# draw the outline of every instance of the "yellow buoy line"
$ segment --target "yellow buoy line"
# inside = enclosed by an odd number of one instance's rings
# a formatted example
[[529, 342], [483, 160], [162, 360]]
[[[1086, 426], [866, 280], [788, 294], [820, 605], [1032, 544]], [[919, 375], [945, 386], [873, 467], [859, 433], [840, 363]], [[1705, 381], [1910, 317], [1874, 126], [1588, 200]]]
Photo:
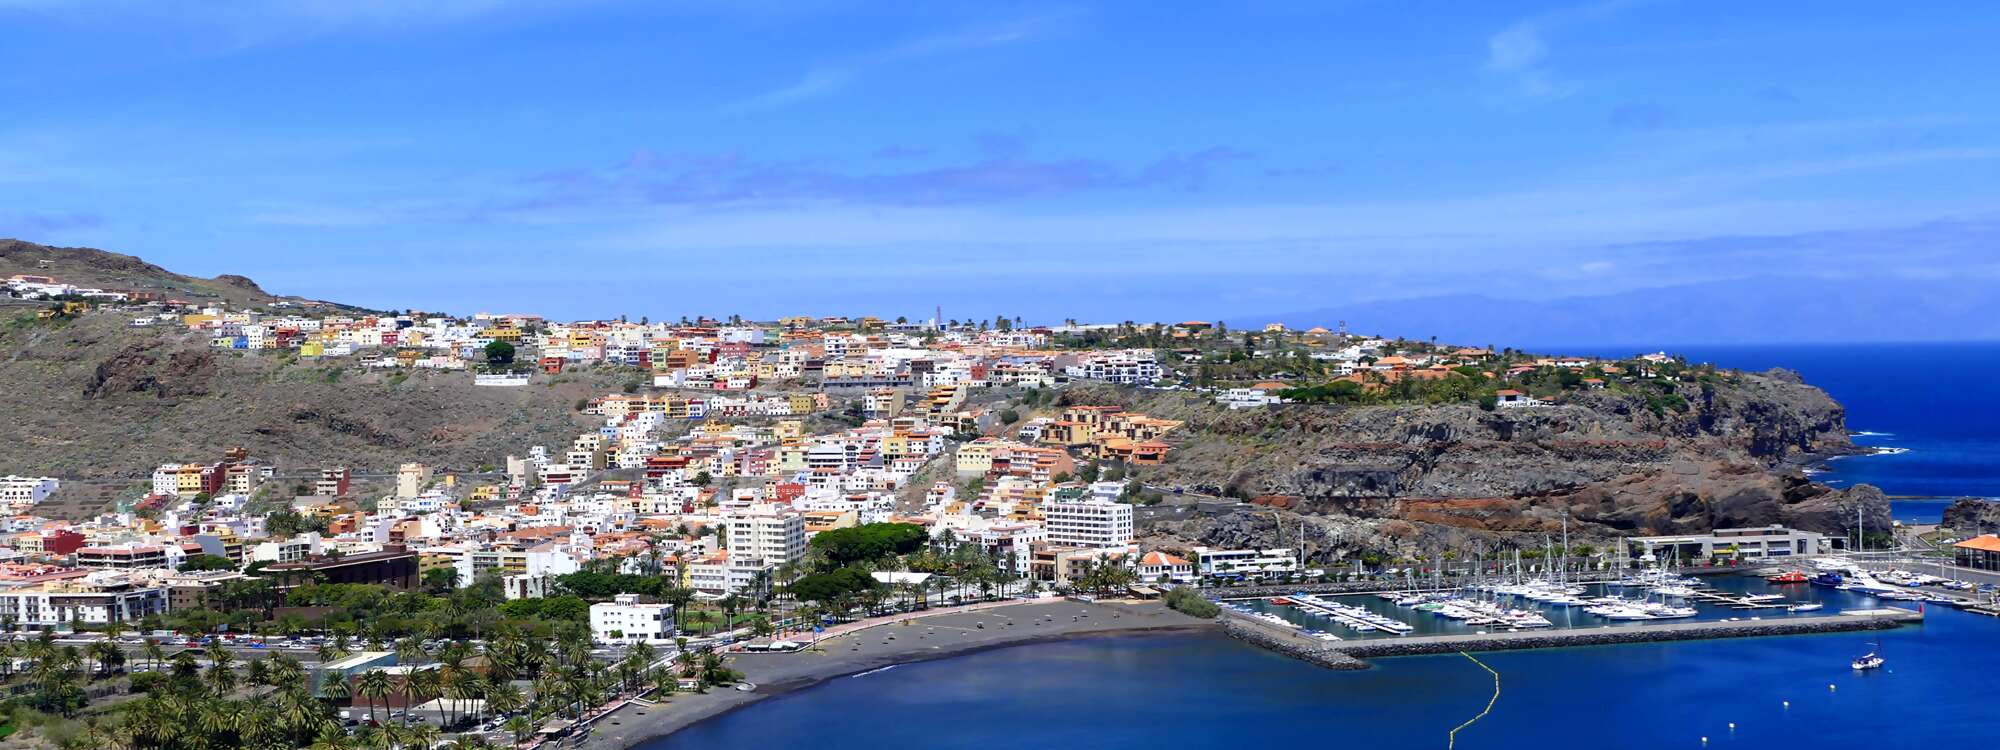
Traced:
[[1468, 653], [1460, 650], [1460, 654], [1492, 675], [1494, 684], [1493, 693], [1488, 703], [1481, 712], [1448, 732], [1448, 750], [1455, 748], [1455, 739], [1458, 732], [1470, 726], [1490, 713], [1500, 696], [1501, 692], [1501, 682], [1499, 673]]

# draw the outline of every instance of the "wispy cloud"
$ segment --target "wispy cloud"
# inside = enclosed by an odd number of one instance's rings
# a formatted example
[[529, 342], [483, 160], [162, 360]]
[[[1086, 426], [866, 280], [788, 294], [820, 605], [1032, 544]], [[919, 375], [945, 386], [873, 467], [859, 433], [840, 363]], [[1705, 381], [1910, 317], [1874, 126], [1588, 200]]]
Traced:
[[637, 205], [703, 207], [770, 207], [805, 203], [855, 205], [946, 205], [1098, 191], [1154, 188], [1186, 191], [1201, 190], [1224, 164], [1250, 158], [1250, 153], [1224, 145], [1164, 155], [1132, 167], [1093, 158], [1034, 158], [1011, 139], [986, 140], [977, 158], [911, 169], [845, 171], [817, 164], [761, 161], [734, 152], [708, 154], [636, 152], [624, 163], [609, 169], [556, 171], [529, 179], [535, 197], [506, 206], [506, 211], [582, 205]]
[[99, 214], [85, 212], [50, 213], [34, 212], [0, 212], [0, 235], [32, 240], [36, 238], [72, 230], [97, 228], [105, 223]]
[[941, 55], [1007, 46], [1044, 37], [1062, 28], [1072, 16], [1064, 14], [1039, 16], [996, 25], [977, 27], [919, 38], [861, 55], [811, 67], [790, 83], [732, 102], [724, 108], [736, 113], [770, 110], [836, 94], [855, 84], [869, 74], [898, 65], [914, 63]]
[[1638, 4], [1643, 0], [1604, 0], [1584, 5], [1574, 6], [1517, 21], [1488, 37], [1483, 69], [1506, 80], [1515, 93], [1533, 99], [1561, 98], [1574, 92], [1575, 84], [1562, 75], [1553, 64], [1550, 36], [1577, 23], [1607, 18]]

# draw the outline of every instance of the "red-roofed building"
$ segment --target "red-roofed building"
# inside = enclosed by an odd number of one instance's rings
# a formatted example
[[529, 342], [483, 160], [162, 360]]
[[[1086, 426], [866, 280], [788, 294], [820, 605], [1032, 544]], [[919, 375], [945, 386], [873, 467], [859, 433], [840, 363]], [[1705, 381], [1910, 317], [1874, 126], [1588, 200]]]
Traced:
[[1156, 583], [1181, 583], [1192, 582], [1195, 578], [1194, 565], [1188, 560], [1160, 551], [1151, 551], [1141, 557], [1136, 572], [1141, 580]]
[[2000, 536], [1986, 534], [1962, 541], [1954, 545], [1958, 565], [1983, 570], [2000, 570]]

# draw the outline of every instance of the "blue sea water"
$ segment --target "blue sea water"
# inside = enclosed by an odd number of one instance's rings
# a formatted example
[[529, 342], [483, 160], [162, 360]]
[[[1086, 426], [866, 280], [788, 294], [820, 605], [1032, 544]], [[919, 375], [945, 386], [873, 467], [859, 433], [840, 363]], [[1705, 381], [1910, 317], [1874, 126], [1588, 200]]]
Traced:
[[[1445, 747], [1449, 730], [1479, 713], [1494, 694], [1492, 675], [1459, 654], [1381, 659], [1367, 672], [1330, 672], [1215, 635], [1173, 635], [1106, 638], [1015, 647], [843, 678], [701, 723], [644, 746], [645, 750], [707, 750], [720, 747], [813, 747], [819, 750], [880, 750], [886, 748]], [[1593, 747], [1686, 749], [1803, 746], [1823, 750], [1958, 745], [1989, 740], [1997, 720], [1990, 700], [2000, 685], [2000, 621], [1933, 608], [1926, 624], [1883, 634], [1844, 634], [1580, 648], [1476, 655], [1500, 674], [1500, 695], [1489, 714], [1457, 735], [1457, 748]], [[1879, 644], [1887, 669], [1856, 674], [1847, 662]]]
[[[1820, 387], [1847, 408], [1847, 423], [1858, 444], [1895, 450], [1891, 453], [1838, 459], [1818, 479], [1834, 486], [1871, 483], [1893, 496], [1923, 496], [1936, 499], [1898, 499], [1891, 502], [1894, 518], [1907, 522], [1937, 522], [1944, 507], [1957, 497], [2000, 497], [2000, 391], [1993, 374], [2000, 371], [2000, 343], [1655, 346], [1698, 362], [1752, 371], [1781, 367], [1798, 372], [1807, 383]], [[1541, 349], [1609, 356], [1629, 356], [1640, 352], [1633, 347], [1536, 347]]]

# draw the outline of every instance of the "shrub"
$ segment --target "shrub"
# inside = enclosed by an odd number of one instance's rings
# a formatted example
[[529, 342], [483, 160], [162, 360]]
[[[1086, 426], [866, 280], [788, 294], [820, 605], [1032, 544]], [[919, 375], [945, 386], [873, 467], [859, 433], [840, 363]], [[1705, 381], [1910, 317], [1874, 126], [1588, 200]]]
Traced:
[[1163, 598], [1169, 608], [1191, 616], [1205, 619], [1216, 617], [1220, 612], [1219, 606], [1203, 597], [1192, 588], [1182, 587], [1169, 590]]

